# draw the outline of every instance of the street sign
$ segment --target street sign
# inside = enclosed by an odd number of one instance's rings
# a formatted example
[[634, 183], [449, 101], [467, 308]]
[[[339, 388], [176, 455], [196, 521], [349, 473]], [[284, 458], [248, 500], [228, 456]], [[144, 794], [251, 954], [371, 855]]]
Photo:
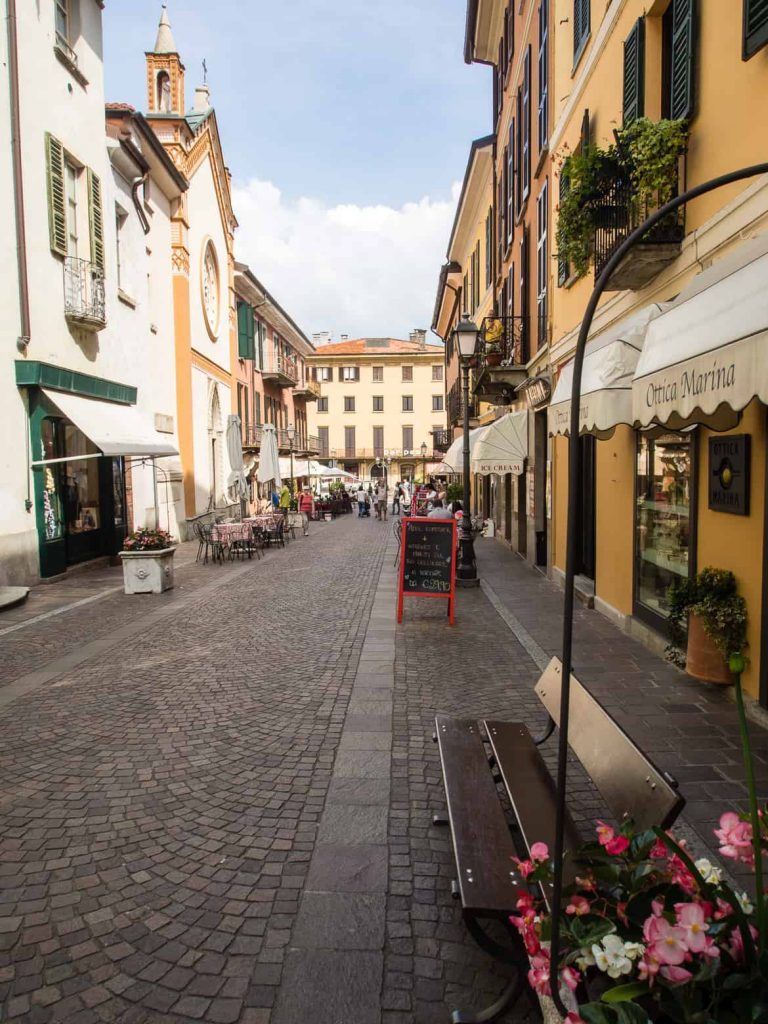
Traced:
[[449, 623], [454, 625], [456, 551], [457, 545], [457, 531], [455, 518], [443, 519], [424, 517], [405, 517], [402, 521], [401, 551], [397, 613], [397, 621], [402, 623], [404, 596], [411, 596], [447, 599]]

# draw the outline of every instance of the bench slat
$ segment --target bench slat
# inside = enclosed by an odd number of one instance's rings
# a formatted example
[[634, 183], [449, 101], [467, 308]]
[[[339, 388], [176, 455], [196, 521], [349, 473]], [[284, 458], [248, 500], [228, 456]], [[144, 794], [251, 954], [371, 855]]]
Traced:
[[436, 728], [462, 904], [466, 912], [477, 914], [502, 914], [515, 908], [517, 891], [524, 885], [511, 858], [517, 853], [490, 769], [479, 725], [476, 720], [461, 720], [439, 715], [436, 719]]

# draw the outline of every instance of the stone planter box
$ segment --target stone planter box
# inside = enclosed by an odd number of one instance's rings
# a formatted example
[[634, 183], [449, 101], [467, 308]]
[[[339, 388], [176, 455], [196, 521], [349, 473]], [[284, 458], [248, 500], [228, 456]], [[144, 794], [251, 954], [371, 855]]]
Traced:
[[143, 551], [120, 551], [119, 556], [122, 560], [124, 580], [124, 590], [126, 594], [149, 593], [161, 593], [174, 587], [173, 557], [177, 546], [172, 546], [166, 549]]

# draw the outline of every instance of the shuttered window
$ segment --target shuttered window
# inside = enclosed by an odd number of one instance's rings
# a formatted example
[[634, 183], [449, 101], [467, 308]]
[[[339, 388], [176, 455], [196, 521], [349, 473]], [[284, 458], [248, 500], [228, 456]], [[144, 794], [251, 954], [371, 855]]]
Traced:
[[525, 225], [520, 241], [520, 275], [519, 279], [520, 295], [520, 314], [521, 318], [520, 349], [518, 356], [521, 363], [525, 363], [529, 360], [530, 344], [530, 330], [529, 317], [530, 311], [529, 290], [530, 284], [529, 269], [530, 251], [529, 238], [529, 229]]
[[538, 148], [540, 152], [546, 146], [548, 139], [548, 20], [549, 0], [540, 0], [539, 13], [538, 81]]
[[546, 330], [548, 311], [548, 279], [549, 275], [547, 247], [548, 239], [548, 182], [545, 178], [537, 199], [537, 348], [540, 349], [546, 342]]
[[475, 293], [474, 298], [475, 299], [474, 304], [475, 309], [480, 305], [481, 286], [480, 281], [481, 277], [480, 270], [481, 262], [480, 241], [478, 240], [476, 244], [475, 255], [475, 266], [474, 289]]
[[524, 64], [522, 104], [523, 128], [522, 153], [522, 168], [521, 166], [523, 200], [528, 196], [530, 189], [531, 171], [531, 47], [530, 44], [526, 51]]
[[518, 87], [516, 102], [515, 139], [515, 179], [514, 183], [515, 189], [515, 197], [516, 211], [519, 213], [522, 207], [522, 136], [523, 134], [522, 129], [523, 119], [522, 112], [523, 108], [522, 99], [522, 87]]
[[91, 262], [103, 272], [104, 268], [104, 242], [102, 198], [102, 190], [100, 178], [89, 168], [87, 174]]
[[253, 360], [255, 356], [255, 330], [253, 308], [246, 302], [240, 302], [237, 308], [238, 330], [238, 358]]
[[500, 254], [502, 257], [506, 246], [506, 242], [510, 229], [510, 216], [511, 208], [510, 206], [513, 189], [512, 181], [509, 174], [509, 161], [507, 148], [505, 147], [502, 157], [501, 178], [502, 186]]
[[693, 114], [694, 92], [694, 30], [695, 0], [672, 0], [671, 53], [669, 109], [669, 116], [673, 119], [688, 118]]
[[264, 323], [260, 321], [256, 321], [255, 326], [255, 335], [256, 333], [254, 359], [257, 369], [263, 369], [264, 365], [264, 342], [266, 333], [266, 329]]
[[61, 143], [47, 132], [45, 138], [50, 248], [54, 253], [63, 257], [67, 255], [67, 230], [64, 167], [64, 152]]
[[590, 0], [574, 0], [573, 9], [573, 48], [574, 52], [573, 63], [577, 63], [586, 45], [587, 40], [589, 36], [591, 24], [590, 19]]
[[[492, 207], [489, 207], [485, 223], [485, 286], [486, 290], [492, 284], [493, 266], [493, 212]], [[437, 368], [433, 367], [433, 371]]]
[[644, 17], [640, 17], [636, 22], [624, 43], [623, 58], [623, 125], [626, 126], [644, 115], [644, 77], [645, 21]]
[[[566, 160], [561, 169], [559, 180], [559, 204], [561, 205], [567, 196], [570, 186], [570, 181], [568, 164]], [[558, 283], [561, 287], [566, 282], [570, 274], [570, 268], [568, 259], [564, 256], [558, 255]]]
[[744, 0], [743, 19], [743, 59], [747, 60], [768, 43], [768, 0]]
[[510, 122], [508, 138], [508, 146], [506, 151], [507, 167], [508, 192], [507, 201], [507, 231], [506, 242], [507, 248], [511, 243], [514, 231], [514, 218], [513, 209], [515, 188], [514, 181], [515, 123], [514, 118]]

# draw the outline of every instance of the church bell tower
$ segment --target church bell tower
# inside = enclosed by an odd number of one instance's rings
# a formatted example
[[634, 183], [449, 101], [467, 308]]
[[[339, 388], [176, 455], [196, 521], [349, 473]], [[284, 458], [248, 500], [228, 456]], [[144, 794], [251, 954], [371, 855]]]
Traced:
[[163, 2], [154, 50], [146, 52], [147, 82], [147, 111], [151, 114], [165, 114], [180, 117], [184, 116], [185, 108], [184, 85], [184, 68], [175, 45], [167, 12], [167, 4]]

